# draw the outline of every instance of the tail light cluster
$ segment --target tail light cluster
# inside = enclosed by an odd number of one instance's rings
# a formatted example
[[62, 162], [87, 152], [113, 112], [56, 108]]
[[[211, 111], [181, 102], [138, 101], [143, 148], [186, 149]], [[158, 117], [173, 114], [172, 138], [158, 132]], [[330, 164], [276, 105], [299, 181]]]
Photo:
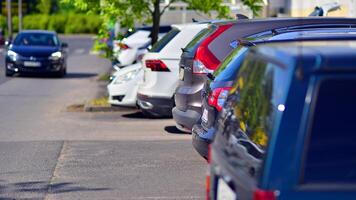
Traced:
[[275, 192], [273, 191], [269, 191], [257, 189], [256, 191], [255, 189], [253, 196], [253, 200], [276, 200], [277, 198], [277, 196]]
[[122, 43], [119, 43], [119, 45], [120, 49], [124, 50], [129, 49], [131, 48], [126, 44]]
[[221, 88], [218, 88], [214, 89], [210, 95], [208, 97], [208, 104], [214, 107], [219, 111], [221, 111], [224, 104], [228, 96], [229, 92], [231, 89], [231, 87], [225, 87]]
[[164, 62], [160, 60], [146, 60], [145, 63], [146, 67], [151, 69], [153, 71], [165, 72], [169, 72], [170, 71]]
[[209, 44], [216, 38], [233, 25], [231, 24], [228, 24], [224, 25], [218, 26], [217, 30], [216, 30], [201, 43], [198, 48], [195, 55], [193, 67], [193, 74], [205, 74], [215, 70], [221, 62], [217, 59], [215, 55], [209, 50]]

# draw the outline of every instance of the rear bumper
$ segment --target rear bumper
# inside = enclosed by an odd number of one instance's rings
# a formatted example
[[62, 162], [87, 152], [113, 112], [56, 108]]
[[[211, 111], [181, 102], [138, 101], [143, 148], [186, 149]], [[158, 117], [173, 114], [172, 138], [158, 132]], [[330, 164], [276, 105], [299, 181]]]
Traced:
[[177, 129], [178, 128], [185, 131], [191, 132], [192, 129], [194, 125], [195, 124], [199, 122], [201, 115], [200, 113], [194, 110], [190, 110], [182, 111], [180, 110], [176, 107], [175, 106], [172, 110], [172, 114], [175, 121], [177, 125]]
[[174, 100], [171, 98], [167, 98], [151, 97], [138, 93], [137, 96], [137, 102], [140, 108], [140, 109], [153, 115], [153, 116], [162, 117], [171, 117], [172, 115], [172, 109], [174, 105]]
[[174, 120], [176, 121], [178, 129], [180, 126], [185, 130], [190, 132], [194, 124], [199, 123], [202, 113], [202, 103], [201, 92], [203, 88], [203, 84], [196, 85], [192, 86], [184, 85], [184, 81], [180, 81], [177, 89], [175, 95], [175, 101], [176, 107], [172, 110]]
[[198, 125], [194, 125], [192, 131], [192, 142], [193, 146], [198, 153], [204, 158], [207, 159], [208, 157], [208, 150], [209, 146], [212, 142], [212, 138], [206, 137], [208, 133], [202, 128], [200, 124], [196, 124]]

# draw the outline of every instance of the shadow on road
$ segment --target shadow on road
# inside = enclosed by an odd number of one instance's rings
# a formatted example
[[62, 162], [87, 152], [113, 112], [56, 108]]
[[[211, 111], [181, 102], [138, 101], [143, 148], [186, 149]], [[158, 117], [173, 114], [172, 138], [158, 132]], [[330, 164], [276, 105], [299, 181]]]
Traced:
[[52, 79], [75, 79], [86, 78], [90, 78], [98, 75], [97, 73], [93, 73], [79, 72], [70, 72], [72, 73], [68, 73], [63, 77], [59, 77], [54, 75], [48, 74], [34, 74], [28, 73], [30, 74], [24, 74], [14, 75], [14, 77], [19, 78], [35, 78]]
[[17, 195], [18, 197], [18, 193], [23, 193], [27, 192], [32, 193], [40, 193], [45, 194], [43, 193], [53, 194], [70, 192], [91, 191], [99, 191], [110, 190], [110, 188], [92, 188], [80, 186], [78, 186], [73, 183], [68, 182], [56, 183], [49, 184], [48, 182], [40, 181], [31, 181], [29, 182], [23, 182], [4, 184], [3, 181], [0, 185], [0, 195], [3, 196], [11, 195], [11, 193], [17, 193], [16, 197]]
[[28, 73], [30, 74], [25, 74], [15, 75], [15, 77], [26, 78], [35, 78], [52, 79], [74, 79], [89, 78], [94, 77], [98, 75], [97, 73], [83, 73], [77, 72], [79, 73], [68, 73], [63, 77], [58, 77], [54, 75], [48, 74], [34, 74]]
[[67, 75], [62, 78], [88, 78], [93, 77], [99, 75], [96, 73], [67, 73]]
[[145, 115], [140, 111], [137, 111], [133, 113], [123, 114], [122, 117], [132, 119], [149, 119], [153, 120], [162, 119], [169, 119], [172, 117], [153, 117], [155, 116], [150, 117]]
[[177, 126], [167, 126], [163, 129], [168, 133], [173, 134], [191, 134], [186, 132], [181, 131], [177, 128], [175, 127]]
[[140, 111], [136, 111], [136, 112], [125, 114], [122, 115], [122, 117], [132, 119], [147, 119], [147, 117]]

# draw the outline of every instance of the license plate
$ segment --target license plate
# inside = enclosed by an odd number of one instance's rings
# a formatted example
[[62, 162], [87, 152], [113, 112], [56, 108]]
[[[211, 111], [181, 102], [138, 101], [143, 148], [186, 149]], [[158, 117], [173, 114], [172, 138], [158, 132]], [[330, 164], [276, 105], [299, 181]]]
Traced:
[[204, 109], [202, 117], [202, 120], [205, 124], [208, 120], [208, 110], [206, 109]]
[[234, 192], [232, 190], [224, 180], [220, 178], [218, 181], [217, 190], [217, 200], [236, 200], [236, 196]]
[[182, 80], [184, 79], [184, 68], [179, 68], [179, 79]]
[[29, 67], [40, 67], [41, 65], [41, 63], [39, 62], [25, 61], [24, 64], [24, 66]]

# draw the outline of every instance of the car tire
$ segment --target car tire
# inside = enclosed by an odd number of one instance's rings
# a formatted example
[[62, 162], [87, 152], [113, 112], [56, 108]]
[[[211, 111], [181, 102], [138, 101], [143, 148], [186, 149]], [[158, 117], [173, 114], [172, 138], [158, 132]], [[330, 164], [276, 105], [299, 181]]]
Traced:
[[10, 70], [6, 70], [5, 74], [7, 78], [8, 77], [12, 77], [14, 74], [15, 73], [8, 71]]
[[63, 68], [55, 74], [55, 76], [60, 78], [65, 76], [66, 74], [66, 68]]

